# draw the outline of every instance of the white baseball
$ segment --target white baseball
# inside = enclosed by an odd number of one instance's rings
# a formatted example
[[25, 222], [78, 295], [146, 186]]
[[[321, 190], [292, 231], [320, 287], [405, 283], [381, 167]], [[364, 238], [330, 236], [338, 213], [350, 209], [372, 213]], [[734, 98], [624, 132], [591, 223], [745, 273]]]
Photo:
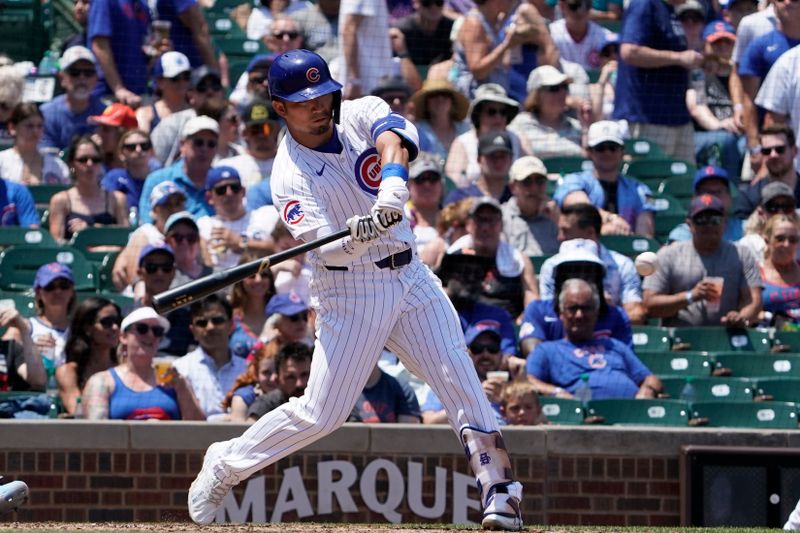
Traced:
[[658, 268], [658, 260], [657, 256], [654, 252], [648, 251], [642, 253], [635, 258], [635, 266], [638, 273], [642, 276], [648, 276], [653, 274]]

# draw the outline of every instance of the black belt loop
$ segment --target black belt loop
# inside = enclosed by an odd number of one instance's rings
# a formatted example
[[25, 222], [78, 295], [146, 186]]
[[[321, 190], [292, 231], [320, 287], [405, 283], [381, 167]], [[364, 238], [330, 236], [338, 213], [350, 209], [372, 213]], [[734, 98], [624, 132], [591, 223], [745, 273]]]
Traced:
[[[378, 268], [384, 269], [388, 268], [394, 270], [409, 264], [413, 258], [413, 253], [410, 248], [389, 256], [374, 263]], [[324, 265], [325, 268], [330, 271], [349, 271], [348, 267], [344, 266]]]

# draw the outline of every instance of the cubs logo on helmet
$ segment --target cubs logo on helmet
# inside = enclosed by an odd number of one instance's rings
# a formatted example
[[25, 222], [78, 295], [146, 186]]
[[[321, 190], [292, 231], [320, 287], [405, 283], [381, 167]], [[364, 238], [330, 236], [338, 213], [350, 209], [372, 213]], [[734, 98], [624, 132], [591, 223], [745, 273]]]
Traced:
[[320, 81], [321, 77], [319, 69], [315, 67], [310, 67], [306, 72], [306, 78], [309, 82], [313, 83], [317, 83]]
[[295, 200], [290, 200], [286, 205], [283, 210], [283, 217], [285, 222], [290, 225], [295, 225], [299, 223], [303, 220], [305, 216], [299, 201]]
[[382, 177], [381, 172], [381, 161], [376, 148], [372, 147], [364, 152], [357, 158], [354, 171], [357, 183], [362, 190], [370, 195], [377, 196]]

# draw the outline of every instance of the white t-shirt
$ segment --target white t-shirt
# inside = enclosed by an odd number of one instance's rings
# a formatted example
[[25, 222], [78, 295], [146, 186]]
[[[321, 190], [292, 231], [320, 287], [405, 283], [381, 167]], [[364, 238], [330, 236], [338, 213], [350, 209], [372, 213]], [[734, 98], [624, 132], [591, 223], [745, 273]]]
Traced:
[[599, 54], [606, 37], [608, 31], [595, 22], [589, 21], [587, 34], [581, 42], [575, 42], [567, 30], [565, 18], [549, 24], [550, 32], [554, 42], [559, 50], [562, 59], [580, 64], [583, 68], [589, 70], [600, 68]]
[[214, 164], [215, 167], [222, 166], [230, 166], [237, 170], [243, 185], [248, 188], [253, 187], [263, 180], [269, 180], [272, 170], [274, 159], [262, 160], [258, 160], [249, 154], [245, 153], [234, 157], [224, 159]]
[[29, 322], [31, 329], [31, 339], [35, 342], [38, 336], [52, 336], [55, 341], [55, 345], [52, 354], [48, 353], [42, 353], [42, 356], [51, 360], [54, 364], [54, 369], [65, 363], [65, 353], [64, 351], [66, 342], [69, 335], [69, 327], [62, 331], [47, 325], [36, 317], [30, 317]]
[[216, 216], [204, 216], [198, 219], [197, 223], [200, 235], [209, 245], [209, 251], [212, 262], [216, 270], [226, 269], [237, 265], [241, 254], [226, 249], [219, 254], [214, 248], [211, 238], [212, 228], [220, 226], [225, 227], [237, 234], [246, 236], [251, 240], [266, 240], [270, 235], [278, 220], [278, 214], [274, 206], [265, 206], [252, 211], [247, 211], [244, 216], [237, 220], [231, 221], [223, 220]]
[[361, 95], [370, 94], [382, 76], [394, 74], [394, 65], [389, 35], [389, 22], [387, 6], [385, 1], [366, 0], [341, 0], [338, 24], [338, 33], [340, 37], [339, 52], [339, 58], [341, 62], [338, 81], [345, 84], [347, 68], [344, 53], [344, 26], [347, 15], [360, 15], [365, 17], [358, 29], [357, 36], [358, 40], [357, 44], [359, 67], [359, 78], [361, 82]]
[[[43, 154], [43, 166], [41, 180], [41, 184], [70, 184], [70, 179], [69, 170], [66, 164], [60, 159], [50, 154]], [[24, 183], [22, 178], [24, 165], [21, 157], [17, 151], [11, 148], [0, 152], [0, 175], [4, 179], [19, 183]]]
[[733, 62], [738, 65], [746, 49], [753, 40], [773, 30], [777, 27], [777, 19], [775, 15], [773, 6], [771, 5], [765, 9], [746, 16], [741, 20], [736, 33], [737, 37], [732, 54]]
[[[788, 115], [790, 126], [796, 134], [800, 133], [800, 83], [798, 79], [800, 75], [800, 47], [794, 47], [779, 57], [768, 73], [755, 99], [757, 105], [769, 111], [780, 114]], [[800, 173], [800, 151], [795, 159], [795, 169]], [[800, 136], [797, 136], [796, 145], [800, 148]]]

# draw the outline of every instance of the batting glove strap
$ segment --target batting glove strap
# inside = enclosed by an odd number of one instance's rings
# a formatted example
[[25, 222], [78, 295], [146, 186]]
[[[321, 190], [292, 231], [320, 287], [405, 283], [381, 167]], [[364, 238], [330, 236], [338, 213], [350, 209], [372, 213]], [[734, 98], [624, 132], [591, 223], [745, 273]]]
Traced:
[[371, 217], [378, 231], [383, 232], [387, 232], [389, 228], [399, 223], [402, 219], [402, 213], [393, 209], [381, 208], [376, 205], [371, 210]]
[[354, 243], [367, 243], [379, 238], [379, 229], [374, 221], [373, 216], [367, 215], [363, 216], [354, 216], [347, 220], [347, 225], [350, 230], [351, 238]]

